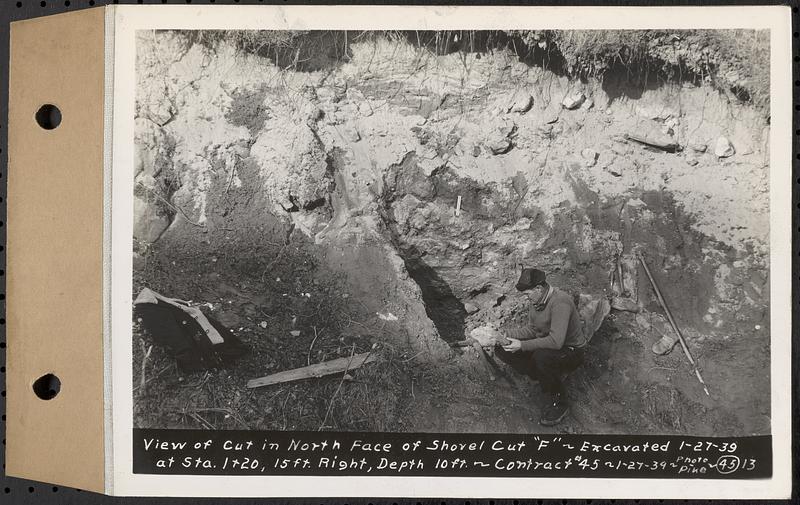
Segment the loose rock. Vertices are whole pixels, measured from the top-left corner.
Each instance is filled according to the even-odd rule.
[[[729,157],[734,155],[736,151],[732,143],[725,137],[720,137],[717,141],[715,148],[715,155],[720,158],[724,158]]]
[[[652,346],[652,353],[659,355],[664,355],[669,354],[678,342],[678,337],[674,335],[664,335],[661,339]]]
[[[570,94],[565,97],[564,98],[561,103],[564,108],[571,110],[575,109],[581,106],[585,99],[585,95],[579,91]]]
[[[510,112],[523,114],[527,112],[532,108],[533,104],[533,97],[529,94],[526,94],[516,97],[510,108]]]
[[[501,138],[499,139],[494,139],[488,142],[487,146],[493,154],[497,155],[506,153],[511,150],[512,145],[511,141],[507,138]]]
[[[464,304],[464,308],[468,314],[473,314],[477,312],[478,312],[479,308],[478,306],[472,303],[468,302]]]
[[[705,153],[707,149],[707,145],[705,144],[691,144],[690,147],[692,150],[698,153]]]
[[[622,311],[637,313],[641,310],[637,303],[633,300],[629,298],[625,297],[614,297],[611,301],[611,308],[615,310]]]
[[[512,143],[510,138],[516,130],[516,127],[512,125],[500,128],[494,133],[494,136],[487,140],[486,145],[494,155],[507,153],[512,147]]]

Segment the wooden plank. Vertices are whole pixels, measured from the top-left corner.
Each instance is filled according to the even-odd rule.
[[[254,388],[309,378],[317,378],[348,370],[353,370],[358,368],[365,364],[377,360],[377,356],[369,352],[351,356],[350,357],[340,358],[304,367],[281,372],[260,378],[255,379],[248,381],[247,388]]]

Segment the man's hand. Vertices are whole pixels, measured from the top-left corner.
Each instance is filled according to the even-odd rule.
[[[505,351],[514,353],[520,351],[521,347],[521,343],[520,340],[512,338],[508,338],[509,342],[507,345],[503,346],[503,348]]]

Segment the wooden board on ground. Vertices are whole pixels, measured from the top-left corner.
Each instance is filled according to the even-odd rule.
[[[309,378],[316,378],[340,372],[356,369],[367,363],[375,361],[377,356],[368,352],[349,357],[341,358],[304,367],[290,370],[251,380],[247,384],[247,388],[254,388]]]

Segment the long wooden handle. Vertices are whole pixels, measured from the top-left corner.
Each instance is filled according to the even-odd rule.
[[[673,329],[677,335],[682,348],[688,359],[692,365],[696,364],[685,342],[684,338],[673,317],[670,310],[667,305],[646,263],[641,255],[637,253],[637,255],[641,263],[659,301]]]
[[[677,334],[682,350],[693,367],[695,374],[702,385],[707,396],[711,396],[695,362],[680,330],[672,315],[670,310],[665,301],[643,257],[637,251],[637,256],[644,269],[646,274],[667,317],[673,329]]]

